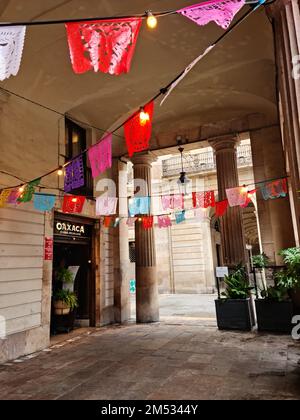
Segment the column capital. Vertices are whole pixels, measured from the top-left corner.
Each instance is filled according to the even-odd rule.
[[[143,165],[150,166],[151,168],[152,163],[154,163],[157,159],[155,155],[151,152],[147,152],[143,153],[140,153],[135,155],[131,158],[131,162],[132,162],[134,166],[139,165]]]
[[[267,7],[267,12],[271,17],[275,17],[279,16],[282,10],[288,5],[294,2],[294,0],[277,0],[276,2],[268,6]],[[295,1],[297,4],[297,0]]]
[[[208,141],[211,147],[217,152],[228,150],[236,149],[239,143],[239,139],[238,135],[224,135],[226,136],[222,136],[209,139]]]

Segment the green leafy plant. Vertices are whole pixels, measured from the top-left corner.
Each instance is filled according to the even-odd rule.
[[[78,299],[75,293],[71,292],[68,290],[61,290],[63,289],[59,290],[54,294],[54,300],[57,301],[61,301],[63,302],[72,310],[76,309],[79,305],[78,304]]]
[[[281,302],[289,300],[289,298],[288,293],[286,288],[282,287],[275,285],[277,286],[272,286],[265,288],[261,291],[261,297],[266,300],[276,302]]]
[[[264,253],[252,257],[252,263],[253,267],[262,269],[268,267],[266,266],[270,265],[270,260],[268,256]]]
[[[65,268],[61,268],[57,271],[56,276],[56,280],[59,282],[66,283],[64,284],[69,284],[73,283],[73,275],[71,271]]]
[[[295,248],[291,248],[280,251],[279,255],[283,257],[284,262],[287,266],[282,270],[275,274],[275,281],[277,286],[288,289],[293,289],[300,288],[300,246]]]
[[[238,265],[230,275],[225,277],[224,281],[226,285],[226,291],[221,294],[226,299],[248,299],[250,291],[254,288],[249,286],[248,278],[246,270],[242,265]]]

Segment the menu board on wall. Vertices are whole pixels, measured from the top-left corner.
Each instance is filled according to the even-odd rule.
[[[53,259],[53,238],[45,238],[44,253],[44,260],[47,261],[52,261]]]

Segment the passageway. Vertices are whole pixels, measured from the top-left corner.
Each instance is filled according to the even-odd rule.
[[[160,321],[169,324],[185,324],[189,323],[194,325],[207,326],[216,326],[216,322],[215,305],[214,301],[217,296],[215,295],[187,294],[163,294],[159,296],[160,314]],[[131,314],[132,320],[135,320],[135,295],[132,295],[131,300]]]
[[[253,333],[222,333],[213,328],[188,324],[180,325],[169,325],[162,323],[149,325],[131,325],[120,327],[108,327],[80,337],[71,343],[67,341],[34,355],[0,366],[0,399],[23,399],[112,400],[116,399],[127,400],[149,399],[156,400],[249,399],[300,399],[300,393],[300,346],[289,337],[283,336],[257,335]]]

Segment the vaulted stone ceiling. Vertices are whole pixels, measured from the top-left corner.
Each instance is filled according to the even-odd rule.
[[[144,23],[138,42],[130,73],[119,77],[90,72],[83,75],[75,75],[71,67],[64,25],[32,27],[28,28],[22,65],[18,76],[0,84],[8,89],[106,130],[120,122],[171,80],[224,31],[213,22],[202,28],[182,16],[173,15],[160,19],[157,30],[150,31]],[[277,116],[276,109],[275,77],[272,27],[263,7],[243,23],[195,68],[171,95],[163,107],[156,106],[153,137],[151,143],[152,149],[176,145],[176,134],[188,133],[193,140],[200,137],[201,127],[221,121],[242,119],[253,113],[264,113],[270,121],[275,121]],[[196,3],[191,0],[161,0],[157,1],[125,0],[12,0],[0,2],[1,21],[15,21],[126,15],[151,10],[158,11],[178,8]],[[127,153],[123,140],[116,138],[114,145],[114,155],[118,156]]]

